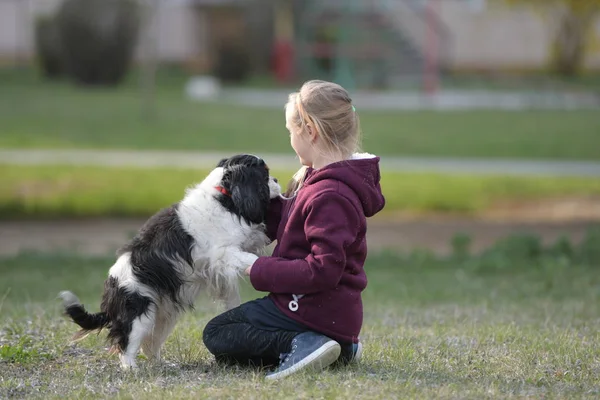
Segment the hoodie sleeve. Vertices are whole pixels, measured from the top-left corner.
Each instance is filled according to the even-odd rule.
[[[359,216],[354,206],[348,199],[336,192],[325,192],[314,198],[310,203],[304,227],[306,237],[311,247],[311,253],[304,259],[297,259],[293,260],[276,257],[261,257],[256,260],[251,269],[250,280],[255,290],[277,293],[287,293],[306,294],[318,292],[336,287],[342,277],[346,264],[346,248],[355,241],[360,227]]]
[[[283,206],[283,199],[278,196],[277,198],[271,199],[266,218],[266,235],[271,241],[275,240],[281,219]]]

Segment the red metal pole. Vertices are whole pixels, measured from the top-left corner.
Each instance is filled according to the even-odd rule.
[[[437,22],[436,15],[439,9],[439,0],[428,0],[426,6],[426,22],[427,36],[426,45],[424,51],[425,60],[424,65],[424,89],[427,94],[434,94],[438,91],[439,87],[438,65],[439,61],[439,50],[438,31],[436,27]]]
[[[275,11],[275,42],[273,48],[273,67],[275,75],[278,81],[282,83],[289,82],[293,76],[293,61],[294,57],[293,40],[293,18],[292,5],[290,0],[280,0],[274,3]]]

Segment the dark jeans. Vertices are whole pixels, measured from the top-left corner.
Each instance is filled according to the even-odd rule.
[[[214,318],[206,325],[203,334],[203,340],[206,347],[215,357],[218,362],[255,366],[273,366],[278,364],[280,355],[290,351],[292,341],[295,336],[310,329],[291,319],[281,312],[269,298],[265,297],[245,303]],[[342,344],[342,357],[349,357],[352,351],[352,344]]]

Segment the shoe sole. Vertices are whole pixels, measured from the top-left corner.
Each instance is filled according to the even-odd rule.
[[[275,380],[284,378],[292,374],[302,370],[308,370],[319,371],[324,369],[335,362],[338,358],[341,352],[341,347],[336,341],[329,341],[305,358],[293,366],[281,372],[268,375],[265,378],[269,380]]]

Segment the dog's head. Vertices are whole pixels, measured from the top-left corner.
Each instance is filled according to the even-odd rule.
[[[268,167],[264,160],[253,155],[242,154],[223,159],[218,163],[217,168],[223,168],[223,173],[220,185],[221,191],[219,198],[222,204],[232,212],[252,223],[264,223],[270,199],[280,196],[281,188],[276,179],[270,175]]]

